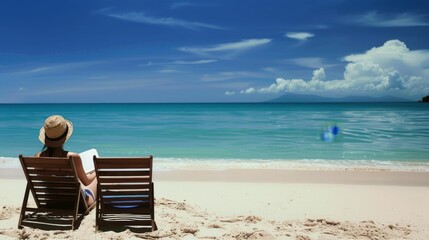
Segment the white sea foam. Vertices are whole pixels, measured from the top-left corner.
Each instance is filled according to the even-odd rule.
[[[425,162],[413,162],[391,161],[359,160],[325,160],[321,159],[311,160],[306,159],[300,160],[290,160],[274,159],[270,160],[254,159],[243,160],[239,159],[200,159],[178,158],[155,158],[155,165],[154,169],[162,171],[169,170],[219,170],[242,169],[274,169],[297,170],[355,170],[378,171],[402,171],[425,172],[429,172],[429,163]]]
[[[204,159],[182,158],[160,158],[154,157],[154,171],[160,171],[183,170],[220,170],[243,169],[273,169],[296,170],[345,170],[386,171],[401,171],[424,172],[429,172],[429,162],[416,162],[394,161],[366,160],[336,160],[314,159],[289,160],[279,159],[264,160],[262,159]],[[0,168],[20,168],[19,158],[4,157],[0,157]]]
[[[19,158],[5,157],[0,157],[0,168],[20,168],[21,166],[19,160]]]

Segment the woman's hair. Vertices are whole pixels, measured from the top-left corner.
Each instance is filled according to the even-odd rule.
[[[53,147],[49,147],[45,145],[44,145],[41,151],[42,152],[46,151],[47,155],[46,157],[53,157],[54,150],[58,147],[55,148]]]
[[[47,157],[53,157],[54,150],[60,148],[64,147],[63,146],[57,147],[49,147],[45,144],[42,149],[41,152],[42,152],[46,151],[47,155]],[[68,132],[68,128],[66,128],[66,131],[59,137],[58,138],[58,139],[62,138],[66,136]],[[45,134],[45,138],[49,138],[46,136]]]

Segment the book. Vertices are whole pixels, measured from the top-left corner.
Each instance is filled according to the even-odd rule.
[[[88,173],[94,171],[93,155],[94,156],[99,157],[97,150],[93,148],[83,152],[79,153],[80,159],[81,157],[83,167],[86,173]]]

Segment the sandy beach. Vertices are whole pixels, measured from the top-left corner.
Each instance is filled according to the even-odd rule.
[[[342,170],[265,170],[245,169],[186,171],[180,170],[154,172],[157,231],[149,233],[135,233],[130,231],[116,232],[111,231],[95,232],[95,210],[86,216],[77,230],[44,230],[28,228],[18,229],[17,224],[26,182],[20,169],[4,169],[0,169],[2,195],[0,201],[0,239],[131,239],[135,238],[158,239],[429,239],[429,172],[421,172]]]

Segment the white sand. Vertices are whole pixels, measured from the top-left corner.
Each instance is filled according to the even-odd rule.
[[[86,216],[76,231],[53,230],[49,231],[29,228],[17,229],[18,216],[26,183],[19,171],[15,174],[8,170],[0,170],[0,176],[9,176],[0,180],[1,197],[0,202],[0,239],[15,239],[19,238],[36,239],[58,239],[71,238],[94,239],[127,239],[140,237],[162,239],[344,239],[429,239],[429,173],[404,172],[330,171],[260,171],[256,170],[218,171],[155,172],[156,219],[159,230],[151,233],[113,232],[95,232],[95,210]]]

